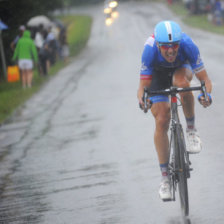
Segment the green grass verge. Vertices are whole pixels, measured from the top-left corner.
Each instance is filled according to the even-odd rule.
[[[70,48],[71,57],[72,56],[73,56],[80,52],[81,49],[85,46],[90,34],[90,29],[92,21],[91,17],[81,16],[76,16],[74,20],[74,16],[68,16],[66,17],[59,17],[67,26],[68,33],[68,37],[67,37]]]
[[[183,3],[178,3],[178,2],[169,6],[172,11],[179,16],[182,17],[182,21],[188,25],[193,27],[197,28],[214,33],[224,35],[224,26],[217,26],[208,21],[207,14],[194,15],[190,15],[188,11],[185,7]]]
[[[20,82],[11,83],[5,82],[0,82],[0,124],[7,120],[12,114],[15,109],[22,104],[41,88],[41,86],[60,70],[66,65],[61,61],[57,61],[54,66],[53,65],[50,69],[48,77],[40,77],[35,69],[34,73],[33,84],[32,88],[23,90]],[[88,16],[81,16],[72,15],[68,16],[63,16],[59,18],[67,25],[67,35],[70,51],[70,56],[76,56],[85,46],[88,40],[90,34],[92,19]]]

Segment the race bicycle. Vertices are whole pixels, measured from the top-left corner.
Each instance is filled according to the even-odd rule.
[[[178,99],[177,94],[181,92],[194,91],[200,90],[202,93],[205,99],[207,99],[207,94],[204,82],[201,82],[201,86],[194,87],[180,88],[172,86],[168,89],[155,91],[150,91],[150,89],[146,87],[144,90],[143,100],[144,102],[144,108],[142,108],[146,114],[148,110],[152,106],[152,102],[149,99],[150,96],[155,94],[158,95],[167,95],[171,96],[171,113],[170,136],[170,142],[169,146],[170,154],[169,165],[168,165],[170,177],[172,197],[170,201],[175,201],[175,193],[178,187],[181,209],[184,216],[189,216],[189,207],[188,188],[187,179],[190,178],[190,173],[193,169],[190,167],[191,163],[189,159],[189,154],[186,149],[186,147],[183,129],[179,119],[178,110],[178,106],[181,106],[181,104],[178,104]]]

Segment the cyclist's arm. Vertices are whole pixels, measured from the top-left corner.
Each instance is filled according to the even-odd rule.
[[[146,43],[143,50],[141,62],[142,62],[140,74],[140,79],[139,86],[138,90],[137,95],[139,102],[143,107],[144,105],[142,98],[144,94],[144,89],[145,87],[149,87],[151,83],[153,71],[152,63],[154,59],[154,52],[153,48],[155,40],[154,39],[151,35],[146,42]]]
[[[212,84],[210,80],[204,67],[204,64],[200,56],[200,52],[197,46],[196,45],[189,36],[185,35],[184,42],[184,51],[187,56],[188,60],[190,63],[195,73],[197,78],[201,81],[205,81],[205,83],[206,89],[208,94],[210,94],[212,90]],[[211,103],[211,97],[207,100],[210,102],[205,102],[205,98],[201,97],[202,101],[200,101],[201,104],[206,107],[210,105]]]
[[[212,90],[212,83],[207,74],[206,70],[205,69],[201,71],[197,73],[196,72],[196,76],[200,81],[204,81],[205,82],[206,90],[207,94],[208,92],[208,95],[207,102],[203,96],[199,96],[199,102],[205,107],[209,107],[212,102],[211,94]]]
[[[196,77],[201,81],[205,81],[205,83],[206,89],[209,94],[212,92],[212,83],[208,76],[208,75],[205,69],[201,71],[197,73],[196,72]]]

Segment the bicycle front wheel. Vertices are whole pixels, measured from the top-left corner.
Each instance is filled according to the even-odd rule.
[[[186,146],[185,144],[183,130],[181,126],[177,126],[176,129],[176,139],[175,143],[176,147],[175,146],[176,164],[178,176],[178,187],[180,199],[181,207],[183,214],[183,215],[187,216],[189,213],[189,203],[188,194],[187,175],[187,169],[186,150]]]

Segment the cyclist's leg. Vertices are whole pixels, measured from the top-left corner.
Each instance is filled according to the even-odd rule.
[[[171,191],[170,181],[168,168],[169,156],[169,144],[168,133],[167,135],[169,125],[170,117],[170,107],[169,102],[155,102],[157,103],[153,103],[153,105],[151,109],[153,115],[155,119],[155,124],[156,124],[154,136],[154,141],[157,152],[162,177],[159,189],[159,194],[161,199],[165,201],[170,200],[171,200],[172,196]]]
[[[177,69],[174,74],[173,77],[173,85],[180,87],[190,87],[190,83],[192,79],[193,75],[193,74],[190,68],[182,67],[178,69]],[[181,100],[185,117],[187,118],[185,119],[193,119],[194,117],[194,98],[192,92],[182,92],[184,93],[180,93]]]
[[[149,98],[153,102],[152,106],[151,111],[155,119],[155,126],[154,141],[158,157],[161,173],[162,180],[159,189],[159,194],[162,200],[170,200],[172,196],[171,191],[169,175],[168,169],[169,155],[169,145],[168,132],[170,117],[170,107],[169,100],[168,96],[161,95],[159,96],[156,95]],[[150,87],[151,90],[159,90],[169,88],[171,83],[171,74],[170,70],[164,69],[165,70],[153,71],[155,72],[152,76],[152,81]]]
[[[187,124],[187,132],[188,144],[187,149],[189,153],[197,153],[201,151],[201,141],[196,130],[195,123],[194,101],[194,97],[192,92],[185,92],[180,94],[181,98],[181,102],[183,107],[183,109]],[[184,66],[186,67],[182,67],[176,70],[173,76],[173,83],[175,86],[182,87],[189,87],[192,79],[193,75],[191,68],[189,65]]]
[[[167,164],[169,159],[169,151],[168,153],[169,143],[167,133],[168,132],[170,117],[170,107],[169,100],[168,96],[162,95],[156,95],[149,98],[153,102],[152,106],[151,111],[155,119],[155,124],[156,124],[154,136],[154,141],[158,156],[159,163],[162,164]],[[165,70],[156,70],[152,76],[152,81],[150,86],[150,90],[159,90],[169,88],[171,83],[171,71],[167,69],[163,69]]]
[[[156,124],[154,135],[154,141],[158,156],[159,163],[162,164],[167,164],[169,160],[169,145],[168,134],[167,134],[169,126],[170,116],[170,107],[169,102],[156,102],[158,103],[153,103],[151,110],[152,113],[155,119],[155,126]]]

